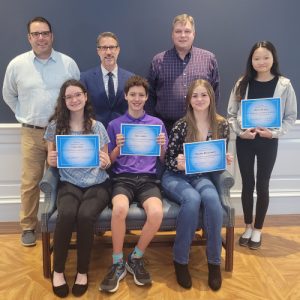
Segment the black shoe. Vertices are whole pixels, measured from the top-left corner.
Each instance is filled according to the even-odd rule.
[[[250,240],[250,238],[244,238],[242,235],[239,239],[239,245],[243,247],[247,247]]]
[[[51,280],[53,292],[55,295],[61,298],[64,298],[68,296],[69,292],[69,287],[67,283],[67,281],[65,284],[58,286],[55,287],[53,284],[53,271],[51,275]],[[66,282],[65,274],[64,277],[64,278]]]
[[[220,265],[215,265],[208,263],[208,284],[213,291],[216,291],[220,289],[222,284],[222,279],[221,274]]]
[[[144,266],[144,262],[143,257],[141,258],[132,258],[130,254],[126,263],[126,268],[134,277],[134,283],[140,286],[144,285],[148,285],[152,284],[152,280],[150,275],[148,271],[146,270]]]
[[[261,246],[261,242],[262,238],[260,238],[260,241],[256,242],[255,242],[250,239],[248,245],[249,248],[253,250],[256,250],[260,248]]]
[[[178,263],[175,261],[173,261],[175,269],[176,278],[179,285],[187,289],[190,289],[192,286],[192,282],[190,274],[188,268],[188,264],[182,264]]]
[[[72,289],[72,293],[75,297],[79,297],[81,296],[87,291],[88,287],[88,281],[87,282],[86,284],[77,284],[75,283],[77,278],[78,272],[75,277],[74,283]],[[88,278],[86,279],[88,280]]]

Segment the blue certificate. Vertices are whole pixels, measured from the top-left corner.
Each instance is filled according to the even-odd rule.
[[[161,125],[155,125],[133,124],[121,124],[121,132],[125,139],[125,144],[121,147],[120,152],[121,155],[130,155],[151,156],[160,156],[160,152],[161,148],[157,142],[157,138],[161,131]]]
[[[217,140],[214,140],[202,142],[186,143],[183,144],[184,148],[185,164],[185,173],[188,174],[202,173],[223,170],[226,168],[226,143],[225,139],[221,139]]]
[[[281,109],[280,98],[263,98],[261,99],[253,99],[241,100],[241,107],[242,129],[253,128],[257,127],[274,128],[281,128]]]
[[[90,168],[99,167],[100,162],[99,159],[99,135],[56,135],[56,143],[58,155],[57,158],[57,168]]]

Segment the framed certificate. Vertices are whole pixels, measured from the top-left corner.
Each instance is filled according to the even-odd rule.
[[[185,163],[185,173],[188,174],[203,173],[222,170],[226,168],[226,139],[220,139],[218,140],[214,140],[202,142],[186,143],[183,144],[184,149]]]
[[[56,143],[58,155],[57,158],[57,168],[88,168],[99,167],[100,163],[99,158],[99,135],[56,135]]]
[[[160,156],[161,147],[157,142],[157,138],[161,131],[161,125],[155,125],[133,124],[121,124],[121,132],[125,138],[125,143],[120,149],[120,155],[130,155],[151,156]]]
[[[281,107],[280,98],[263,98],[261,99],[251,99],[241,100],[241,107],[242,129],[253,128],[257,127],[274,128],[281,128]]]

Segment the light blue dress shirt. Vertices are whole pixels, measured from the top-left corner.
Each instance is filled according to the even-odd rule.
[[[3,86],[3,98],[15,114],[17,120],[21,123],[25,123],[37,126],[43,127],[47,126],[49,117],[53,114],[60,88],[65,81],[69,79],[79,79],[80,73],[77,65],[73,59],[66,55],[53,50],[50,56],[47,60],[41,60],[35,56],[34,52],[31,50],[16,57],[9,63],[5,75]]]

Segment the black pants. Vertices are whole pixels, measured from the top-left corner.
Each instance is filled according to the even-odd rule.
[[[68,249],[74,227],[76,224],[77,232],[77,271],[81,273],[87,273],[90,259],[91,250],[93,242],[94,232],[94,225],[98,216],[101,212],[108,204],[110,200],[110,194],[111,188],[109,180],[108,180],[103,183],[86,188],[83,189],[66,182],[61,182],[58,189],[57,206],[58,214],[56,226],[54,234],[54,270],[59,273],[64,272],[66,259],[67,259]]]
[[[255,140],[243,139],[237,137],[236,142],[236,149],[239,166],[242,179],[242,197],[241,195],[245,224],[251,224],[253,221],[253,210],[254,202],[253,195],[255,184],[254,165],[256,156],[257,162],[256,187],[257,198],[254,228],[262,229],[269,204],[269,183],[272,171],[276,160],[278,147],[278,139],[269,139],[256,136]]]

